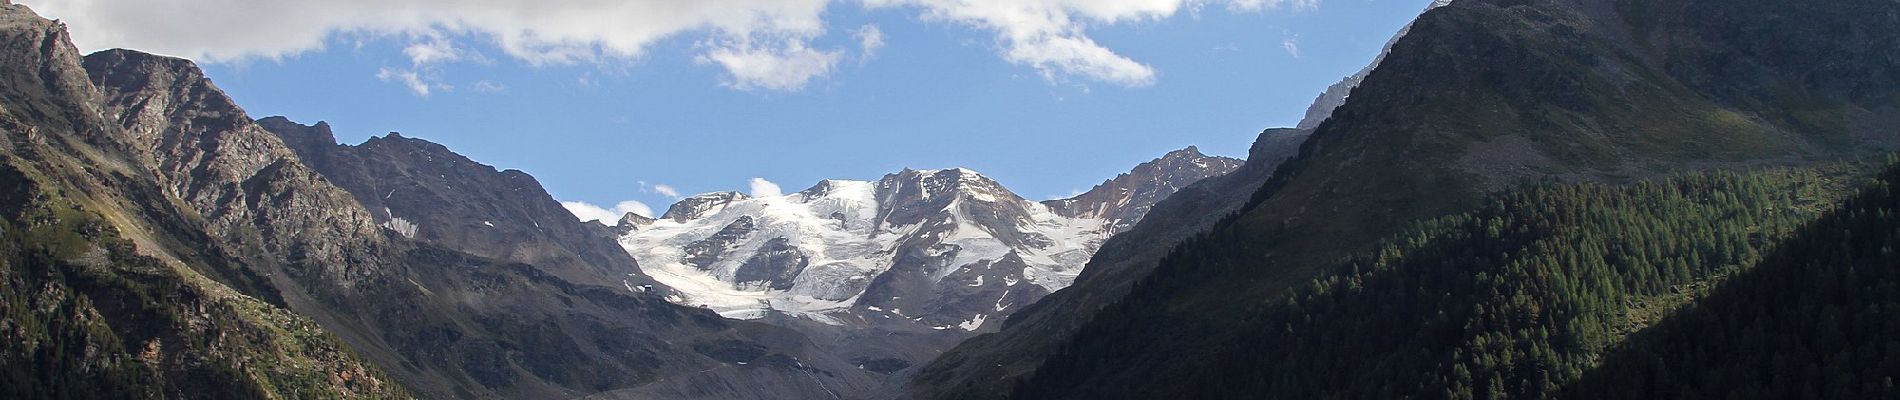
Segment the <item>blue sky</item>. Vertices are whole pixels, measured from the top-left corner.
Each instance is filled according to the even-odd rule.
[[[1186,0],[1029,0],[992,6],[947,0],[804,1],[808,8],[787,11],[779,0],[727,0],[677,18],[634,9],[634,17],[594,21],[581,17],[486,15],[493,8],[424,7],[405,14],[414,20],[383,22],[349,13],[374,9],[296,9],[298,2],[255,1],[242,8],[207,0],[201,6],[227,15],[166,18],[163,10],[137,11],[143,0],[19,0],[69,24],[83,51],[121,46],[198,59],[210,77],[254,116],[284,115],[300,122],[328,121],[347,144],[392,131],[436,141],[483,163],[530,172],[557,198],[607,206],[631,199],[661,211],[674,200],[660,184],[679,194],[748,189],[751,178],[764,178],[794,192],[825,178],[872,179],[902,168],[966,167],[982,172],[1029,199],[1066,196],[1171,150],[1195,144],[1209,154],[1241,157],[1260,129],[1293,125],[1320,90],[1369,63],[1388,38],[1427,4],[1426,0],[1242,0],[1233,4]],[[1052,24],[1023,26],[989,11],[1041,2]],[[1113,54],[1062,51],[1067,38]],[[1102,5],[1128,2],[1126,10]]]

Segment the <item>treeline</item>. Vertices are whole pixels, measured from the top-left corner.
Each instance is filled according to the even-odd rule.
[[[1553,397],[1600,362],[1602,354],[1628,336],[1705,293],[1710,285],[1758,263],[1774,244],[1827,210],[1843,192],[1835,171],[1806,169],[1703,173],[1630,185],[1548,184],[1492,197],[1475,211],[1416,223],[1373,249],[1338,262],[1329,272],[1283,297],[1263,302],[1247,315],[1211,316],[1198,328],[1211,338],[1195,353],[1202,363],[1118,389],[1117,366],[1100,355],[1117,350],[1088,347],[1090,343],[1113,343],[1088,336],[1127,335],[1131,330],[1180,328],[1146,326],[1139,320],[1094,322],[1014,390],[1017,399],[1177,396],[1188,398],[1416,398],[1488,399]],[[1188,271],[1275,267],[1248,264],[1246,238],[1192,241],[1162,262]]]

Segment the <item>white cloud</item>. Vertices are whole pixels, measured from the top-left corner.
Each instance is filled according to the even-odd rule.
[[[629,212],[648,217],[653,216],[653,210],[644,203],[629,200],[618,203],[612,210],[588,203],[579,201],[565,201],[560,203],[580,220],[584,222],[597,220],[610,225],[618,222],[622,216]]]
[[[680,193],[672,186],[664,184],[656,184],[652,186],[652,191],[658,194],[672,198],[680,198]]]
[[[459,61],[469,57],[466,51],[457,46],[442,34],[437,32],[429,32],[424,38],[413,43],[404,49],[404,54],[410,58],[413,65],[420,66],[439,63]]]
[[[709,52],[695,59],[699,64],[720,64],[728,73],[725,85],[742,90],[764,89],[782,91],[795,91],[801,89],[813,79],[830,73],[841,52],[816,50],[807,46],[808,39],[795,38],[761,46],[748,39],[712,45]]]
[[[1143,22],[1170,17],[1186,7],[1198,7],[1207,3],[1226,3],[1232,10],[1249,11],[1286,6],[1301,8],[1315,4],[1317,0],[862,0],[869,7],[908,6],[922,9],[926,18],[954,22],[992,31],[996,34],[1003,58],[1009,62],[1034,68],[1047,80],[1057,81],[1072,75],[1119,85],[1134,87],[1150,85],[1156,80],[1156,72],[1152,67],[1112,51],[1085,34],[1090,25]]]
[[[1283,36],[1282,46],[1285,51],[1295,59],[1302,58],[1302,53],[1298,41],[1298,36],[1288,33]]]
[[[860,54],[859,59],[860,65],[876,57],[877,52],[885,46],[884,36],[880,27],[876,25],[864,25],[854,32],[854,37],[859,41],[860,47]]]
[[[997,35],[1003,58],[1009,62],[1034,68],[1051,81],[1071,75],[1127,86],[1145,86],[1153,83],[1156,73],[1151,67],[1115,53],[1083,34],[1089,22],[1112,23],[1156,19],[1172,15],[1180,9],[1185,0],[1027,0],[1005,1],[963,0],[864,0],[868,6],[910,6],[923,9],[926,18],[954,22],[992,31]]]
[[[769,197],[776,197],[782,195],[782,189],[777,184],[762,178],[754,177],[749,182],[751,195],[756,198]]]
[[[1295,9],[1312,9],[1317,8],[1319,0],[1233,0],[1229,5],[1230,8],[1237,11],[1258,11],[1270,8],[1283,7]]]
[[[1237,11],[1313,7],[1318,0],[592,0],[537,1],[527,0],[325,0],[18,0],[32,4],[45,15],[70,22],[76,44],[85,51],[123,47],[214,62],[257,58],[276,59],[321,49],[338,36],[358,42],[383,39],[411,40],[403,50],[413,72],[433,64],[484,60],[469,48],[469,40],[490,43],[508,56],[532,65],[635,62],[657,41],[691,34],[698,43],[694,59],[726,70],[725,85],[744,90],[796,90],[831,72],[843,50],[813,45],[828,31],[824,11],[835,4],[855,4],[870,8],[904,7],[917,10],[928,20],[948,21],[993,32],[1002,59],[1034,69],[1051,82],[1077,77],[1127,86],[1151,85],[1157,77],[1154,68],[1116,52],[1086,35],[1089,27],[1156,20],[1208,4],[1224,4]],[[881,29],[867,25],[852,32],[867,59],[883,45]]]
[[[380,68],[376,78],[384,82],[393,82],[405,85],[416,95],[422,97],[428,97],[434,89],[451,89],[446,85],[429,82],[416,71],[385,68]]]
[[[497,83],[487,80],[481,80],[474,83],[471,88],[474,92],[481,93],[501,93],[507,91],[507,86],[503,84]]]

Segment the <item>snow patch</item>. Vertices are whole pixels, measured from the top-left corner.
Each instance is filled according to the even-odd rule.
[[[974,331],[980,328],[984,323],[987,315],[979,314],[973,317],[972,319],[959,324],[959,327],[967,331]]]
[[[413,239],[416,235],[418,231],[418,226],[412,222],[401,218],[394,218],[382,224],[382,226],[398,233],[407,238]]]

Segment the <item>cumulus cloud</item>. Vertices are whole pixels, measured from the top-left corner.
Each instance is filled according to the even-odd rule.
[[[610,225],[616,223],[627,213],[631,212],[643,216],[649,217],[653,216],[653,210],[644,203],[629,200],[617,203],[611,210],[603,207],[580,201],[565,201],[560,203],[581,221],[600,221]]]
[[[805,39],[788,39],[778,43],[759,45],[747,40],[712,45],[713,49],[695,59],[701,64],[716,64],[721,66],[729,73],[724,84],[735,89],[748,90],[763,89],[779,91],[795,91],[801,89],[813,79],[830,73],[840,56],[840,52],[835,50],[827,51],[813,49],[807,46]]]
[[[749,182],[751,195],[756,198],[767,197],[773,197],[782,196],[782,190],[779,185],[765,179],[754,177]]]
[[[863,0],[866,5],[872,7],[907,6],[922,9],[926,18],[959,23],[995,32],[1003,59],[1009,62],[1034,68],[1052,82],[1071,76],[1078,76],[1109,83],[1133,87],[1150,85],[1156,80],[1156,72],[1152,67],[1112,51],[1085,34],[1090,25],[1142,22],[1170,17],[1186,7],[1197,7],[1209,3],[1225,3],[1233,10],[1252,11],[1277,7],[1310,7],[1316,0]]]
[[[1002,59],[1034,69],[1052,82],[1076,77],[1127,86],[1142,86],[1155,82],[1155,69],[1112,50],[1086,35],[1090,27],[1161,19],[1208,4],[1224,4],[1234,10],[1314,7],[1316,0],[590,0],[542,1],[518,0],[328,0],[18,0],[32,4],[45,15],[69,21],[76,44],[84,50],[124,47],[214,62],[255,58],[275,59],[321,49],[337,35],[363,40],[402,40],[411,73],[429,65],[482,60],[468,42],[483,41],[512,58],[537,66],[638,61],[657,40],[691,34],[698,63],[725,69],[724,85],[744,90],[797,90],[832,72],[842,50],[813,45],[828,32],[824,12],[835,3],[873,8],[904,8],[918,11],[926,20],[951,21],[994,33]],[[850,32],[867,59],[883,46],[882,32],[870,24]],[[419,86],[399,73],[388,79],[406,84],[420,94]]]
[[[1126,86],[1144,86],[1153,83],[1155,76],[1153,68],[1107,49],[1083,34],[1089,22],[1111,23],[1155,19],[1173,15],[1184,5],[1184,0],[1112,0],[1090,1],[1047,0],[993,1],[965,0],[865,0],[865,4],[874,7],[908,6],[922,9],[926,18],[959,23],[995,32],[1004,60],[1036,69],[1046,78],[1053,81],[1065,76],[1075,75]]]

